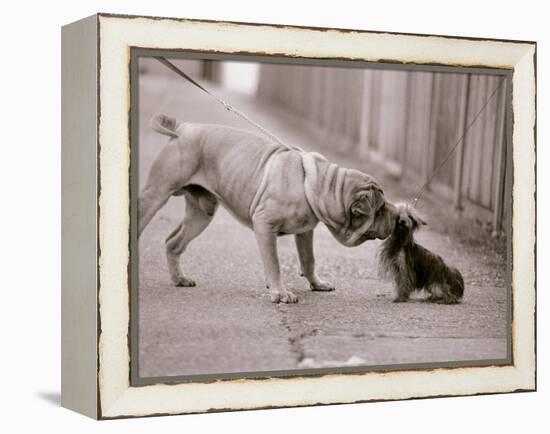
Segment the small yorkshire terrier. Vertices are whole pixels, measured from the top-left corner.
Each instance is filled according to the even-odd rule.
[[[410,204],[402,203],[396,205],[398,212],[398,216],[395,227],[390,237],[383,242],[380,253],[381,268],[394,279],[397,295],[393,302],[406,302],[413,291],[425,289],[431,294],[427,301],[444,304],[457,304],[462,297],[464,290],[464,282],[461,273],[455,268],[447,265],[442,258],[415,242],[413,234],[418,228],[426,223],[414,208]]]

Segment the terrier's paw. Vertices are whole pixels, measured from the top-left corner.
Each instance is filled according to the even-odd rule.
[[[396,297],[393,301],[394,303],[398,303],[407,302],[408,300],[408,298],[400,296]]]
[[[458,298],[457,298],[454,296],[450,295],[443,300],[443,304],[458,304],[459,302]]]
[[[188,278],[184,276],[179,276],[173,279],[173,281],[175,286],[180,287],[192,287],[196,286],[196,282],[192,279]]]
[[[439,304],[458,304],[459,302],[458,298],[452,295],[448,295],[444,297],[442,297],[432,296],[428,298],[428,301],[432,303]]]

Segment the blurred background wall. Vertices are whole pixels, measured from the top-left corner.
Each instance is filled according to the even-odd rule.
[[[470,129],[466,128],[504,78],[496,75],[389,70],[266,64],[238,62],[174,60],[190,75],[198,79],[209,80],[227,90],[257,98],[264,103],[278,106],[301,122],[310,133],[331,144],[331,149],[375,164],[400,181],[412,185],[422,185],[464,133],[465,137],[449,160],[434,177],[429,186],[429,194],[444,205],[466,210],[491,227],[496,234],[502,230],[508,198],[508,190],[505,123],[506,84],[502,84],[496,94]],[[170,73],[159,63],[149,72],[162,74]]]

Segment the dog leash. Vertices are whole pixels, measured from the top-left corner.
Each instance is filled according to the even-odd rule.
[[[160,56],[154,56],[155,59],[180,76],[198,88],[222,105],[227,110],[235,114],[260,131],[266,136],[288,149],[303,152],[302,148],[290,146],[285,143],[274,134],[254,121],[245,114],[222,99],[212,93],[164,57]],[[437,173],[448,161],[473,125],[495,95],[507,78],[503,77],[500,82],[495,88],[489,97],[467,126],[462,134],[445,157],[432,172],[424,184],[420,188],[411,202],[414,208]]]
[[[290,146],[285,143],[274,134],[254,121],[241,111],[215,95],[208,90],[164,57],[160,56],[155,56],[154,58],[171,70],[194,85],[219,103],[224,106],[225,109],[235,114],[260,131],[266,136],[288,149],[302,151],[301,148]]]
[[[433,171],[426,181],[421,187],[418,192],[414,197],[412,202],[412,206],[416,208],[418,202],[437,173],[448,161],[454,152],[465,137],[469,130],[473,125],[495,95],[507,78],[504,76],[480,109],[469,123],[465,129],[463,133],[445,157]]]

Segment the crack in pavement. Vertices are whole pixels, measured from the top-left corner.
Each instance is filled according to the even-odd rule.
[[[291,351],[296,357],[296,362],[298,366],[306,357],[306,356],[303,344],[302,339],[309,337],[315,336],[319,329],[313,329],[306,332],[301,333],[298,335],[292,336],[288,338],[289,342],[291,346]],[[292,330],[290,326],[286,325],[287,331],[292,334]]]
[[[298,366],[306,357],[304,346],[302,340],[305,338],[314,336],[320,331],[316,328],[306,331],[299,333],[294,332],[292,328],[287,319],[287,309],[281,309],[281,305],[278,311],[282,313],[281,318],[281,324],[289,335],[287,339],[290,345],[290,352],[294,357],[296,361],[296,366]]]

